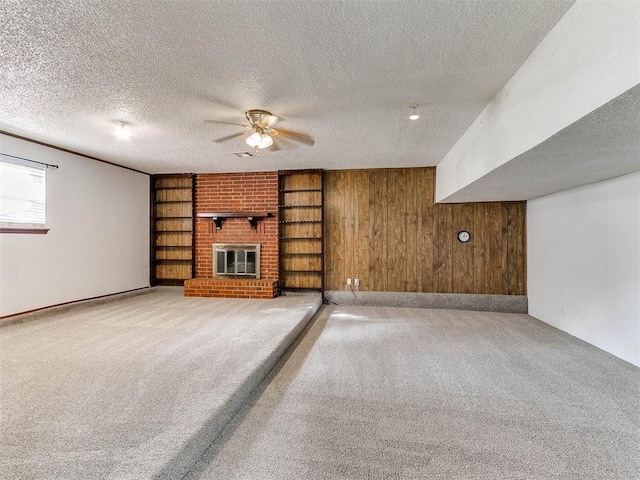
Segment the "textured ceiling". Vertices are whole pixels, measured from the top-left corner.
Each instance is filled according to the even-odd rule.
[[[447,198],[447,202],[464,202],[518,200],[526,200],[575,187],[611,178],[640,170],[640,84],[582,118],[535,147],[492,171],[485,176]]]
[[[4,0],[0,6],[0,129],[152,173],[250,171],[296,168],[356,168],[436,165],[575,0],[401,1],[140,1]],[[260,158],[239,159],[230,153],[249,149],[241,138],[222,145],[211,140],[237,132],[233,126],[212,123],[207,120],[242,122],[245,109],[265,108],[282,117],[279,126],[311,135],[317,143],[313,148],[287,142],[285,150],[264,153]],[[118,120],[130,122],[134,134],[129,141],[117,140],[112,133]],[[420,120],[408,121],[409,103],[419,103]]]

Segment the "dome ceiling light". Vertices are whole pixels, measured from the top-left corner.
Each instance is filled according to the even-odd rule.
[[[117,124],[115,132],[116,137],[122,140],[126,140],[130,139],[131,135],[131,131],[130,126],[127,122],[122,121],[118,121]]]
[[[408,107],[412,110],[412,112],[409,117],[410,120],[416,120],[420,118],[420,116],[417,112],[416,110],[418,106],[417,104],[412,104]]]

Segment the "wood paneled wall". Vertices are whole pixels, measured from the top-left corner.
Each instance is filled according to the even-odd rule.
[[[346,289],[345,280],[359,278],[360,284],[357,289],[364,291],[430,292],[443,293],[526,294],[525,202],[474,203],[460,204],[434,204],[435,168],[365,170],[327,171],[325,179],[325,289],[330,290]],[[456,240],[459,230],[469,230],[472,239],[465,244]]]

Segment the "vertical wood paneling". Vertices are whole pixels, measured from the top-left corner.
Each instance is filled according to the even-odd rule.
[[[343,275],[354,275],[356,271],[357,259],[359,249],[357,244],[356,223],[357,210],[356,197],[356,188],[344,188],[344,242],[345,246],[344,267]],[[352,170],[343,172],[344,176],[344,183],[345,187],[355,185],[355,171]]]
[[[406,259],[407,255],[406,240],[407,233],[406,216],[406,192],[405,188],[406,180],[406,170],[396,170],[394,169],[387,172],[388,183],[387,186],[387,243],[388,247],[387,252],[387,289],[390,291],[406,291]]]
[[[369,277],[372,291],[388,291],[386,282],[388,261],[387,258],[387,176],[385,171],[381,170],[375,170],[370,173],[369,179],[370,233],[371,248],[369,256],[370,260],[369,265]]]
[[[406,209],[406,276],[405,289],[402,291],[415,292],[420,291],[418,243],[418,221],[419,217],[418,204],[418,188],[419,176],[405,173]]]
[[[324,205],[325,209],[325,282],[328,288],[339,289],[336,285],[341,285],[344,271],[344,244],[342,241],[342,237],[344,202],[344,189],[340,190],[342,183],[342,172],[334,172],[330,174],[326,172],[325,199]]]
[[[434,241],[436,245],[434,252],[436,256],[434,262],[436,266],[434,273],[435,285],[435,291],[442,293],[453,293],[453,280],[452,247],[453,242],[452,233],[452,217],[453,209],[451,204],[443,204],[437,206],[434,227]]]
[[[517,279],[515,291],[511,292],[513,294],[526,294],[526,273],[527,269],[526,262],[527,255],[526,254],[526,202],[517,202],[518,213],[515,240],[517,246],[516,253],[516,271]]]
[[[524,290],[524,285],[525,279],[521,272],[525,272],[525,247],[524,249],[526,235],[525,228],[525,203],[510,202],[505,205],[508,220],[507,229],[508,240],[507,241],[507,285],[508,293],[513,294]]]
[[[473,249],[474,273],[474,283],[473,292],[485,292],[485,265],[487,257],[486,252],[486,247],[488,244],[486,240],[486,209],[483,204],[474,204],[473,230],[471,232],[471,241]]]
[[[450,204],[434,204],[435,169],[431,168],[326,171],[325,197],[326,235],[326,289],[346,289],[345,278],[360,278],[359,290],[382,291],[410,291],[452,293],[526,294],[525,202]],[[463,244],[456,239],[459,230],[468,230],[471,234],[470,242]]]
[[[502,273],[503,269],[502,258],[502,219],[501,208],[499,204],[487,204],[488,214],[488,221],[487,225],[489,232],[488,244],[489,248],[488,274],[487,289],[486,293],[497,294],[503,291],[503,287],[502,282],[503,278]]]
[[[418,230],[418,254],[421,277],[420,292],[434,292],[434,254],[435,248],[433,231],[434,219],[434,203],[435,169],[429,168],[415,170],[418,178],[417,204],[420,222]]]
[[[501,246],[501,258],[500,267],[502,275],[502,279],[500,291],[508,294],[509,290],[509,277],[508,273],[509,267],[509,250],[508,235],[509,225],[508,204],[498,206],[500,207],[501,221],[501,232],[500,236],[502,245]]]
[[[408,250],[408,243],[407,238],[410,233],[408,222],[409,208],[408,210],[407,195],[408,173],[407,169],[401,169],[396,172],[395,181],[395,188],[397,192],[396,198],[398,207],[395,213],[395,230],[394,241],[391,249],[396,251],[397,267],[397,277],[395,281],[395,287],[394,291],[407,291],[408,265],[408,257],[412,254]]]
[[[505,205],[504,211],[505,210],[507,221],[507,245],[505,249],[507,257],[506,261],[507,266],[506,271],[507,278],[506,283],[507,292],[510,293],[517,290],[517,242],[516,238],[517,234],[517,211],[515,204],[510,203]]]
[[[474,232],[474,204],[459,204],[457,205],[452,205],[453,213],[453,223],[451,231],[453,239],[452,242],[453,285],[452,292],[461,293],[474,293],[474,268],[473,245],[475,234],[469,242],[463,243],[457,240],[457,233],[463,230]]]
[[[359,278],[361,283],[358,289],[368,290],[371,288],[369,274],[369,261],[370,243],[369,236],[370,228],[369,205],[369,172],[362,170],[355,171],[354,188],[356,192],[357,212],[357,239],[355,247],[355,251],[357,254],[357,260],[355,274],[355,278]]]

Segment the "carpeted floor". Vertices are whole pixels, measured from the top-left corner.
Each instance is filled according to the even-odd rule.
[[[622,480],[640,478],[640,373],[639,369],[526,315],[378,307],[325,307],[301,340],[275,368],[186,478],[194,479],[536,479]]]
[[[321,304],[320,295],[280,297],[274,300],[237,300],[182,297],[182,288],[161,288],[151,293],[98,304],[94,302],[35,315],[39,319],[3,326],[0,330],[0,479],[100,479],[181,478],[295,339]]]

